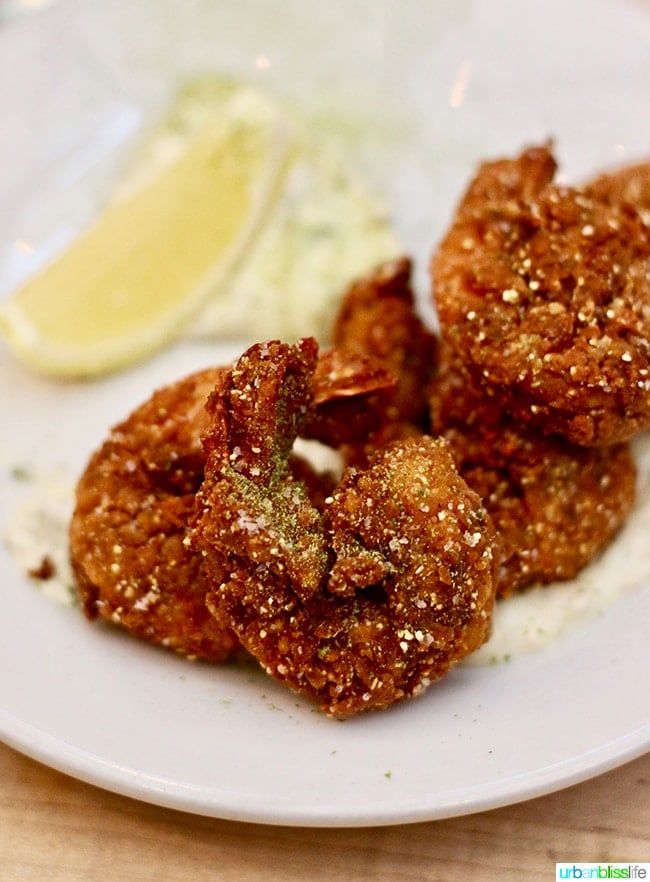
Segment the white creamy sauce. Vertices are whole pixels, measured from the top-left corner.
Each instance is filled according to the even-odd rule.
[[[634,441],[633,447],[638,467],[637,494],[636,504],[626,523],[614,541],[573,580],[537,587],[497,602],[493,623],[493,632],[489,641],[467,660],[466,664],[490,664],[507,661],[514,657],[543,648],[602,613],[620,597],[650,583],[650,433],[646,433]]]
[[[219,283],[185,333],[190,337],[221,339],[269,339],[277,336],[287,341],[310,335],[327,342],[340,296],[352,280],[372,270],[378,264],[401,255],[404,250],[397,238],[384,200],[369,186],[360,170],[347,159],[336,135],[337,121],[321,119],[314,129],[306,117],[248,84],[236,84],[220,77],[204,76],[186,82],[168,113],[142,143],[120,182],[114,198],[120,199],[138,189],[184,151],[192,137],[214,118],[234,129],[243,122],[263,127],[266,120],[275,119],[287,153],[265,218],[227,279]]]
[[[50,599],[61,604],[70,605],[76,602],[76,592],[68,552],[68,528],[74,505],[74,482],[61,471],[41,473],[31,468],[17,466],[13,469],[14,479],[25,484],[25,493],[5,524],[0,537],[19,570]],[[39,572],[45,561],[50,563],[51,573],[45,579],[29,574]]]
[[[297,438],[295,442],[293,450],[295,454],[305,459],[318,474],[330,474],[338,481],[342,474],[344,466],[343,457],[334,449],[316,440]]]
[[[638,493],[635,507],[623,529],[609,547],[574,580],[531,589],[497,603],[492,638],[468,660],[466,664],[483,665],[500,663],[547,646],[605,611],[621,597],[650,583],[650,433],[646,433],[634,442],[638,468]],[[38,570],[45,557],[52,561],[54,574],[48,579],[31,579],[51,601],[69,605],[75,602],[76,596],[68,558],[68,526],[73,507],[74,487],[72,479],[60,472],[45,474],[25,470],[26,496],[8,519],[2,538],[18,569],[27,576],[29,570]],[[337,470],[337,460],[319,445],[300,444],[298,451],[309,458],[317,468]]]

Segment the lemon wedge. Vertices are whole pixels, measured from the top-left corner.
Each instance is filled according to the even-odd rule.
[[[192,134],[180,153],[142,186],[108,206],[93,225],[81,234],[65,253],[42,270],[0,306],[0,329],[14,353],[31,367],[51,376],[70,377],[92,376],[124,367],[145,357],[178,336],[212,292],[221,286],[255,233],[279,188],[286,160],[288,140],[280,114],[268,114],[262,119],[214,119]]]
[[[349,138],[340,137],[346,129],[345,119],[336,115],[314,118],[308,111],[255,86],[212,74],[199,74],[184,83],[170,107],[139,145],[114,194],[120,200],[157,174],[158,167],[183,151],[186,145],[209,121],[231,116],[262,123],[276,114],[283,118],[289,144],[285,169],[279,188],[245,254],[223,284],[217,284],[182,332],[182,338],[249,340],[278,337],[288,341],[307,335],[316,336],[323,345],[331,342],[331,329],[341,295],[353,279],[370,271],[378,264],[401,255],[406,251],[396,235],[385,201],[374,191],[353,159],[358,133],[356,125]]]

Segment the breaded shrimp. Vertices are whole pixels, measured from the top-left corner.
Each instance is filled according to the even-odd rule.
[[[203,479],[205,456],[201,440],[210,425],[204,404],[226,375],[227,368],[215,368],[196,373],[158,391],[112,431],[110,437],[92,457],[78,484],[70,534],[71,560],[84,610],[88,618],[102,617],[151,642],[167,646],[184,655],[221,662],[240,646],[231,629],[219,626],[207,610],[205,599],[210,583],[206,581],[204,560],[187,545],[188,520],[194,511],[196,493]],[[341,358],[335,349],[320,358],[314,379],[315,405],[309,414],[310,436],[330,443],[335,433],[357,441],[383,421],[382,396],[395,385],[395,377],[378,363],[361,356]],[[317,473],[303,457],[290,455],[291,472],[302,480],[315,501],[324,499],[335,485],[331,475]]]
[[[637,212],[646,226],[650,226],[650,160],[622,167],[604,174],[599,175],[588,182],[583,187],[589,196],[609,202],[610,204],[627,205]]]
[[[204,483],[199,491],[192,540],[213,570],[213,588],[207,600],[220,626],[231,629],[271,676],[316,701],[330,715],[344,717],[363,710],[382,708],[420,692],[483,643],[489,634],[495,587],[494,528],[482,504],[457,473],[444,441],[425,437],[396,442],[377,451],[367,470],[348,469],[320,511],[288,469],[288,456],[312,408],[311,381],[317,358],[316,342],[308,338],[291,347],[276,341],[252,346],[236,363],[228,379],[208,403],[213,426],[206,440],[207,458]]]
[[[533,585],[571,579],[611,541],[621,528],[634,504],[636,467],[627,443],[598,447],[580,447],[557,435],[546,435],[514,420],[503,411],[498,400],[481,393],[463,371],[458,359],[446,347],[442,347],[438,374],[431,388],[431,430],[447,440],[460,473],[482,499],[493,520],[502,544],[501,564],[497,590],[498,596],[505,596]]]
[[[240,646],[232,630],[219,624],[206,609],[205,596],[209,588],[203,560],[186,546],[189,516],[194,510],[196,492],[203,478],[204,454],[200,439],[209,426],[204,402],[225,371],[217,368],[201,371],[160,390],[111,431],[110,437],[92,456],[76,489],[76,505],[70,527],[70,556],[84,610],[89,620],[99,616],[119,625],[142,639],[171,648],[181,654],[212,661],[224,661]]]
[[[588,446],[614,443],[628,439],[650,424],[650,229],[630,205],[609,200],[586,188],[572,188],[553,183],[556,165],[548,146],[529,148],[516,159],[483,163],[463,198],[450,228],[431,261],[434,293],[443,338],[461,360],[475,383],[497,398],[518,421],[537,424],[545,432],[562,434],[574,443]]]
[[[390,405],[390,422],[409,422],[422,428],[428,424],[428,386],[435,367],[437,340],[416,312],[415,296],[411,284],[412,261],[405,257],[381,265],[373,272],[353,283],[344,294],[333,328],[334,344],[345,351],[370,356],[377,359],[394,372],[398,380]]]

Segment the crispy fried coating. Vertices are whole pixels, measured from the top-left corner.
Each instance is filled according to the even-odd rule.
[[[418,425],[426,425],[428,410],[428,385],[435,365],[436,339],[417,314],[411,281],[412,263],[405,257],[380,265],[374,272],[354,282],[344,294],[333,328],[333,338],[335,345],[347,351],[374,357],[394,372],[398,380],[391,403],[390,422],[405,421]]]
[[[368,709],[382,708],[417,693],[484,642],[489,632],[495,589],[494,528],[479,499],[459,476],[444,441],[426,437],[395,443],[379,450],[367,469],[349,468],[320,511],[288,468],[288,454],[305,424],[313,402],[311,384],[317,357],[316,341],[308,339],[291,346],[275,341],[251,347],[235,365],[229,378],[210,399],[211,431],[205,440],[208,457],[194,522],[193,541],[214,568],[214,587],[207,601],[221,626],[234,629],[242,643],[274,678],[316,701],[328,714],[343,717]]]
[[[302,433],[304,437],[317,440],[333,447],[339,447],[344,444],[359,444],[382,433],[392,417],[391,405],[398,382],[398,375],[380,360],[369,355],[336,347],[319,354],[311,383],[312,403]]]
[[[71,561],[85,613],[90,620],[100,616],[153,643],[169,647],[182,654],[212,661],[224,661],[240,646],[232,630],[220,627],[205,605],[205,596],[212,582],[206,582],[204,562],[187,544],[188,521],[194,510],[196,492],[203,479],[205,456],[201,440],[210,425],[205,406],[208,397],[227,374],[227,368],[212,368],[196,373],[160,390],[111,431],[109,439],[93,455],[77,486],[75,509],[70,527]],[[343,438],[358,440],[379,427],[385,419],[382,397],[397,383],[394,375],[375,360],[362,356],[341,358],[336,349],[319,357],[313,381],[315,406],[309,411],[308,435],[330,444]],[[336,484],[332,475],[317,472],[304,458],[291,452],[289,462],[293,476],[302,482],[315,504],[320,504]]]
[[[497,594],[507,596],[532,585],[571,579],[608,544],[622,526],[634,503],[636,470],[628,443],[588,448],[574,445],[561,436],[545,435],[531,427],[517,423],[504,412],[497,400],[482,393],[464,372],[458,358],[446,347],[441,348],[439,371],[432,385],[431,410],[432,431],[443,436],[448,442],[460,473],[482,499],[493,520],[502,544]]]
[[[583,186],[589,196],[609,202],[610,204],[627,205],[637,212],[646,226],[650,226],[650,160],[631,165],[625,166],[611,172],[599,175]]]
[[[628,439],[650,423],[650,232],[638,212],[625,203],[608,200],[589,188],[578,189],[553,184],[556,164],[548,146],[530,148],[513,160],[506,159],[483,164],[460,203],[451,227],[431,261],[434,294],[443,337],[462,360],[473,379],[501,401],[519,421],[538,424],[546,432],[559,433],[579,445],[611,444]]]
[[[210,586],[203,561],[186,544],[189,517],[194,509],[196,492],[202,480],[205,457],[200,438],[209,426],[204,402],[224,372],[219,368],[202,371],[160,390],[111,431],[110,437],[92,456],[76,490],[76,505],[70,527],[70,555],[85,613],[90,620],[100,616],[153,643],[168,647],[181,654],[212,661],[225,661],[240,644],[232,631],[218,623],[205,607],[205,595]]]

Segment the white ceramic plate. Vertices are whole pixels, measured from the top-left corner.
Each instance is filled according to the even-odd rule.
[[[573,181],[606,166],[650,154],[650,118],[648,113],[650,5],[639,0],[448,2],[336,2],[325,4],[241,2],[56,2],[36,14],[20,16],[20,3],[0,2],[0,100],[4,119],[0,144],[0,284],[6,293],[28,270],[30,257],[13,243],[29,239],[39,244],[38,259],[70,237],[92,213],[115,172],[123,146],[168,99],[179,79],[205,68],[249,77],[312,109],[320,103],[348,121],[350,151],[387,197],[404,241],[416,258],[422,285],[428,256],[477,160],[516,152],[524,145],[554,136],[565,176]],[[83,619],[77,609],[56,605],[30,584],[4,550],[0,550],[0,737],[31,756],[97,785],[155,803],[226,818],[282,824],[345,826],[407,822],[455,815],[511,803],[577,782],[635,757],[650,747],[650,708],[644,674],[650,664],[650,579],[600,616],[544,649],[497,666],[460,668],[418,700],[379,714],[333,723],[251,667],[214,667],[189,663]],[[49,382],[31,375],[0,349],[0,446],[2,526],[31,488],[11,475],[24,464],[75,476],[110,424],[148,395],[152,387],[198,365],[227,358],[242,347],[187,345],[165,353],[139,369],[90,384]]]

